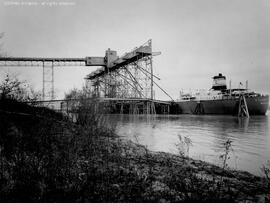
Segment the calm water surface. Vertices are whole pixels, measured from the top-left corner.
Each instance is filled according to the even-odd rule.
[[[108,118],[111,124],[116,125],[117,133],[127,139],[140,142],[140,144],[147,145],[150,150],[178,153],[176,145],[179,141],[178,135],[187,136],[191,139],[192,143],[190,147],[189,154],[192,158],[199,159],[219,165],[221,165],[220,155],[224,153],[224,142],[229,139],[232,140],[232,146],[233,150],[230,153],[229,167],[236,169],[245,170],[258,175],[262,175],[260,168],[268,160],[270,160],[270,115],[266,116],[254,116],[248,119],[241,119],[231,116],[210,116],[206,115],[202,116],[188,115],[159,115],[155,116],[137,115],[109,115]]]

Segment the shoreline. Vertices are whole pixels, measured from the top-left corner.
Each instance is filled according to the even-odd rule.
[[[142,175],[145,171],[155,171],[155,175],[163,178],[156,178],[160,187],[160,191],[172,189],[164,183],[166,179],[171,174],[166,172],[176,173],[180,170],[186,172],[185,177],[179,176],[189,181],[195,178],[198,185],[206,183],[212,186],[215,191],[214,185],[217,183],[223,184],[223,189],[227,187],[236,194],[237,192],[238,197],[235,196],[234,202],[243,202],[247,201],[254,202],[264,202],[270,200],[269,182],[267,182],[266,178],[257,176],[245,171],[227,169],[223,169],[217,165],[183,156],[170,153],[149,151],[145,146],[135,143],[129,140],[120,140],[123,149],[122,156],[126,156],[133,161],[136,168],[140,168]],[[227,191],[219,191],[221,199],[228,201],[230,199],[228,196]],[[209,188],[205,188],[205,191],[201,190],[201,192],[209,193]]]
[[[162,152],[152,152],[142,145],[137,144],[129,140],[122,139],[116,135],[114,129],[108,129],[102,116],[87,112],[82,108],[76,124],[72,122],[61,114],[45,108],[29,106],[13,100],[0,100],[1,114],[0,118],[1,134],[0,150],[1,154],[0,169],[2,181],[0,195],[4,202],[90,202],[192,202],[196,201],[203,202],[265,202],[270,201],[270,180],[256,176],[244,171],[225,170],[213,164],[183,156]]]
[[[122,136],[144,145],[148,146],[150,150],[166,152],[176,154],[180,153],[176,146],[179,142],[178,136],[189,137],[192,142],[189,152],[190,157],[212,163],[220,166],[222,165],[220,157],[224,150],[223,144],[228,139],[232,140],[232,149],[230,152],[230,158],[228,162],[229,167],[236,170],[244,170],[258,176],[262,176],[261,168],[269,159],[269,151],[267,139],[268,132],[269,120],[267,116],[261,116],[253,117],[248,120],[240,120],[236,117],[228,116],[218,116],[214,115],[197,117],[189,116],[190,115],[185,116],[175,117],[175,115],[164,116],[154,120],[148,119],[145,115],[144,117],[139,115],[137,120],[131,116],[127,115],[121,119],[118,120],[116,130]],[[112,123],[113,121],[119,118],[116,116],[111,116]],[[211,124],[215,122],[217,123],[217,125]],[[224,133],[221,129],[225,128]]]

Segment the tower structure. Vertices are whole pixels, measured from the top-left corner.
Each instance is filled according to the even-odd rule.
[[[109,49],[106,52],[105,60],[106,66],[100,68],[88,75],[87,75],[86,79],[91,88],[92,88],[93,96],[99,97],[112,98],[135,98],[154,99],[154,93],[153,86],[154,82],[152,55],[152,43],[150,39],[146,43],[141,46],[136,48],[120,57],[117,56],[117,52]]]
[[[43,80],[42,97],[43,101],[48,100],[53,100],[55,98],[54,93],[54,63],[52,62],[44,62],[42,63],[43,69]]]

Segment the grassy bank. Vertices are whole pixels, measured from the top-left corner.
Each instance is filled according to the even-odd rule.
[[[0,175],[1,179],[0,186],[1,202],[34,202],[38,201],[49,202],[192,202],[196,201],[203,202],[247,202],[270,201],[270,185],[267,179],[255,176],[245,172],[225,170],[209,163],[166,153],[157,153],[151,152],[143,146],[128,141],[124,141],[117,137],[112,129],[105,128],[102,117],[91,113],[91,108],[82,108],[77,123],[73,123],[63,116],[48,109],[33,107],[11,100],[0,100],[0,146],[1,158]]]

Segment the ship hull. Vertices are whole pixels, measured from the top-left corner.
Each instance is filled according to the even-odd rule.
[[[181,101],[176,103],[179,105],[180,112],[184,114],[223,114],[234,115],[238,113],[239,99],[240,98],[227,98],[229,99],[212,100],[190,101]],[[248,97],[246,97],[246,101],[248,109],[250,115],[265,115],[266,112],[268,108],[269,102],[269,97],[267,94],[266,96]]]

